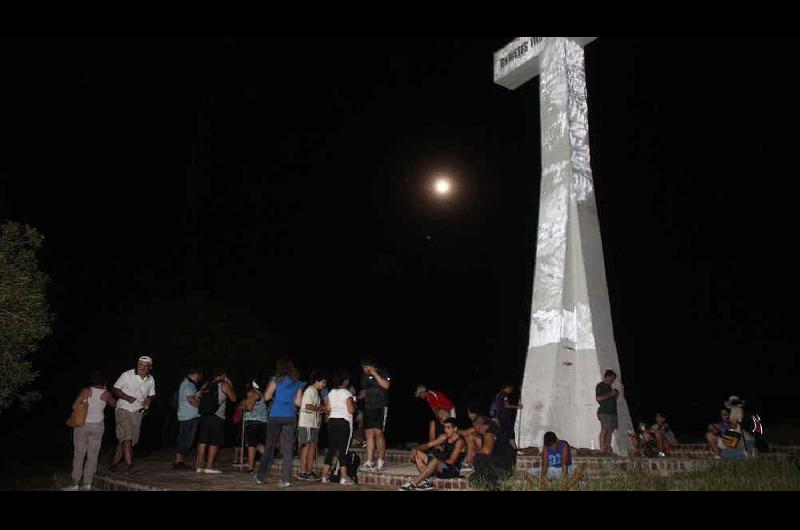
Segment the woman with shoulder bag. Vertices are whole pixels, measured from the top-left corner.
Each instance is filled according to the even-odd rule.
[[[104,411],[107,404],[114,408],[116,401],[113,396],[106,389],[106,380],[101,372],[95,371],[92,375],[89,387],[81,389],[73,404],[73,414],[70,418],[73,424],[73,436],[74,450],[72,474],[72,484],[63,489],[67,491],[91,490],[104,432]],[[81,406],[85,408],[85,420],[81,423],[79,415]],[[82,478],[83,486],[79,486]]]

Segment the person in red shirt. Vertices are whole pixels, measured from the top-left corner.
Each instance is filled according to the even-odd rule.
[[[426,400],[433,412],[435,417],[438,409],[443,409],[449,411],[450,417],[455,418],[456,414],[455,406],[448,396],[441,391],[427,390],[424,385],[418,385],[415,392],[415,397],[421,399]]]

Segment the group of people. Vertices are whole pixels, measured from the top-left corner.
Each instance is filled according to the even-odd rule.
[[[720,419],[708,425],[706,440],[710,449],[717,458],[728,460],[743,460],[756,456],[758,451],[766,452],[770,449],[767,444],[761,419],[756,413],[751,416],[751,428],[749,432],[744,426],[745,417],[744,410],[745,402],[733,394],[725,402],[720,411]]]
[[[286,487],[291,485],[295,439],[300,449],[300,469],[297,475],[298,480],[330,481],[332,471],[341,485],[354,484],[344,465],[354,432],[354,419],[357,401],[364,402],[362,426],[365,432],[367,457],[362,470],[383,470],[386,446],[384,434],[388,412],[388,393],[391,377],[370,358],[361,359],[361,391],[356,395],[346,371],[337,369],[331,377],[320,371],[313,371],[307,382],[300,380],[298,371],[291,359],[283,358],[277,362],[274,373],[263,390],[256,379],[250,381],[244,397],[237,406],[241,411],[243,439],[239,442],[247,448],[247,462],[243,470],[255,473],[257,484],[265,483],[271,470],[278,444],[282,455],[282,467],[279,486]],[[237,398],[226,375],[220,371],[215,372],[211,380],[198,389],[197,382],[203,377],[199,370],[191,370],[178,393],[178,441],[174,468],[190,468],[183,462],[197,433],[197,456],[194,467],[196,472],[215,474],[223,472],[213,465],[216,453],[223,441],[222,424],[225,418],[225,401],[236,402]],[[328,437],[328,446],[321,475],[316,475],[315,466],[323,417]],[[216,397],[209,407],[204,408],[204,394]],[[262,455],[257,467],[255,461],[257,451]],[[208,443],[208,459],[203,458]]]
[[[337,370],[331,378],[319,371],[312,372],[307,384],[299,379],[299,373],[291,359],[283,358],[277,362],[274,375],[266,382],[263,392],[258,380],[251,380],[240,402],[225,369],[215,368],[206,380],[200,368],[190,368],[176,393],[178,428],[174,469],[209,474],[223,473],[215,464],[219,450],[223,445],[227,402],[237,403],[243,425],[243,445],[247,445],[247,471],[254,471],[257,483],[264,484],[272,467],[276,447],[279,442],[283,460],[279,485],[285,487],[291,485],[292,465],[295,438],[300,446],[301,467],[297,479],[329,481],[333,471],[341,485],[354,484],[344,464],[353,434],[353,423],[357,400],[363,403],[362,422],[366,440],[366,460],[360,469],[379,471],[384,468],[386,445],[384,434],[388,415],[388,392],[391,382],[390,375],[370,358],[361,359],[361,390],[355,395],[347,371]],[[148,356],[140,356],[136,368],[123,373],[109,391],[104,377],[98,371],[93,374],[90,386],[80,390],[72,409],[89,404],[85,424],[73,428],[74,449],[72,483],[66,490],[90,490],[96,470],[104,429],[104,410],[107,405],[115,408],[117,446],[109,470],[117,470],[124,457],[127,469],[133,468],[133,447],[138,443],[143,415],[147,414],[155,395],[155,381],[150,372],[154,361]],[[321,477],[314,472],[320,429],[324,416],[328,434],[328,446]],[[186,464],[186,457],[196,446],[196,457],[193,465]],[[255,468],[256,450],[263,455]]]
[[[117,443],[110,469],[116,469],[124,456],[128,469],[133,466],[133,448],[138,442],[143,414],[146,414],[155,396],[155,380],[150,374],[152,359],[148,356],[140,356],[136,367],[121,374],[113,386],[112,391],[107,390],[105,376],[100,372],[95,370],[90,379],[90,385],[80,391],[71,408],[86,407],[86,414],[84,424],[73,428],[73,442],[74,448],[72,472],[72,482],[65,490],[91,490],[98,463],[99,454],[105,429],[104,413],[107,406],[115,407],[115,414]]]
[[[678,441],[676,436],[666,421],[666,417],[660,412],[655,415],[655,422],[650,427],[644,422],[640,422],[638,426],[637,432],[628,432],[632,446],[635,452],[641,456],[650,457],[665,457],[669,450],[677,448]]]
[[[256,483],[263,484],[269,475],[278,445],[283,456],[279,486],[291,486],[294,447],[297,441],[300,458],[299,480],[330,481],[333,475],[342,486],[355,483],[345,464],[354,436],[354,418],[361,418],[367,457],[359,471],[380,471],[384,469],[386,448],[384,433],[388,416],[388,399],[391,377],[370,358],[361,359],[360,390],[357,394],[346,371],[337,369],[331,378],[319,370],[311,373],[307,382],[301,381],[293,361],[283,357],[276,364],[274,375],[266,381],[250,379],[240,400],[225,370],[215,368],[207,379],[200,368],[189,369],[176,394],[178,427],[174,469],[209,474],[223,473],[215,464],[219,450],[223,445],[227,403],[236,403],[236,416],[241,423],[241,438],[237,443],[247,450],[240,458],[244,471],[255,472]],[[514,413],[523,407],[510,401],[514,386],[504,382],[485,415],[476,404],[466,408],[470,426],[459,429],[455,404],[444,392],[419,385],[414,396],[428,403],[434,418],[430,421],[428,440],[413,449],[411,457],[420,474],[400,488],[406,490],[423,490],[433,488],[432,477],[451,478],[460,476],[462,470],[473,470],[478,478],[492,484],[513,471],[518,450],[514,428]],[[102,373],[93,373],[90,386],[81,390],[72,407],[89,404],[85,425],[74,428],[74,456],[71,489],[91,489],[104,429],[104,408],[110,406],[115,408],[117,446],[109,469],[116,470],[124,457],[127,468],[133,468],[133,448],[138,442],[142,420],[155,398],[155,381],[151,374],[152,358],[141,355],[135,368],[122,373],[109,391]],[[576,483],[583,471],[572,464],[573,448],[551,431],[542,440],[541,465],[532,471],[544,487],[547,478],[563,477],[568,484]],[[721,421],[709,426],[708,444],[722,458],[741,458],[748,438],[742,433],[737,445],[735,432],[741,433],[741,406],[736,402],[721,411]],[[600,452],[609,453],[613,432],[618,428],[617,409],[618,390],[612,388],[617,375],[608,369],[597,387]],[[635,449],[647,456],[663,456],[678,443],[663,414],[658,413],[652,426],[640,423],[638,433],[629,433]],[[327,428],[328,446],[320,476],[315,472],[321,428]],[[192,466],[184,460],[194,447],[197,453]],[[256,467],[256,452],[262,456]]]

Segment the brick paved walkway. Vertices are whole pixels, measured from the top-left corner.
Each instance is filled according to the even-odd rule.
[[[101,454],[101,464],[95,479],[94,489],[121,491],[129,490],[146,491],[393,491],[416,475],[415,466],[410,463],[410,451],[388,450],[386,457],[386,469],[381,473],[359,472],[359,484],[350,486],[302,481],[295,478],[299,464],[298,460],[293,461],[293,482],[289,488],[278,487],[281,464],[279,459],[275,461],[272,472],[266,484],[258,486],[252,473],[245,473],[232,466],[233,448],[220,451],[216,467],[224,473],[217,475],[196,473],[192,471],[174,471],[171,466],[174,455],[171,451],[159,451],[148,457],[136,459],[133,470],[128,471],[123,463],[116,472],[108,471],[108,454]],[[656,474],[667,475],[701,468],[718,462],[711,459],[708,450],[704,450],[701,445],[691,446],[686,444],[668,458],[636,458],[581,456],[575,458],[576,463],[585,464],[587,471],[586,480],[636,470],[643,470]],[[436,490],[466,490],[470,488],[467,480],[468,472],[462,472],[462,478],[448,480],[434,479]],[[517,470],[538,466],[538,456],[519,456],[517,462]],[[54,478],[57,487],[67,485],[70,481],[68,473],[58,473]],[[784,453],[763,455],[771,458],[786,457]],[[320,455],[318,473],[322,465],[322,459]],[[791,447],[788,453],[797,448]]]
[[[107,461],[100,465],[95,480],[95,489],[122,491],[129,490],[146,491],[386,491],[394,488],[363,484],[344,486],[337,484],[322,484],[318,482],[302,481],[295,478],[296,470],[293,474],[292,486],[285,488],[278,486],[280,475],[280,464],[275,466],[265,485],[257,485],[254,474],[243,472],[231,465],[233,458],[233,449],[222,449],[220,453],[215,467],[224,473],[216,475],[198,473],[191,471],[176,471],[172,469],[173,452],[158,452],[148,457],[135,460],[133,469],[128,471],[123,463],[116,471],[109,471]]]

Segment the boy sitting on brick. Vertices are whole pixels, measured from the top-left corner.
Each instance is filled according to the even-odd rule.
[[[561,477],[567,490],[576,485],[584,473],[584,465],[580,465],[576,468],[572,461],[572,451],[568,442],[564,440],[559,440],[554,432],[547,432],[544,436],[540,467],[528,471],[532,476],[540,479],[540,489],[546,489],[548,481]]]
[[[434,489],[431,478],[434,474],[439,478],[447,479],[460,477],[461,465],[465,457],[466,445],[464,438],[458,433],[457,422],[454,418],[449,418],[444,421],[444,433],[432,441],[420,445],[412,450],[412,460],[416,465],[420,473],[415,479],[403,485],[400,489],[405,491],[426,490]],[[428,453],[427,451],[441,446],[444,450]]]

